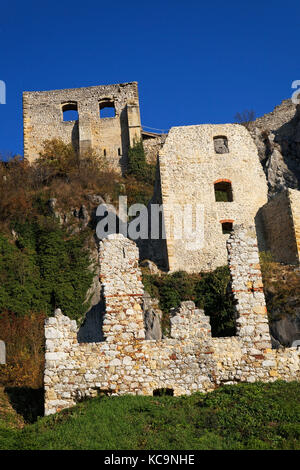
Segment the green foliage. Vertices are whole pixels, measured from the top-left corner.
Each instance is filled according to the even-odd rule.
[[[178,307],[182,301],[190,300],[194,301],[197,307],[204,309],[206,315],[210,316],[212,331],[213,336],[231,336],[235,334],[235,311],[232,298],[227,288],[230,281],[230,275],[228,266],[217,268],[213,273],[193,274],[188,274],[184,272],[178,272],[168,275],[152,275],[143,270],[143,281],[145,289],[151,296],[159,299],[160,307],[163,312],[162,326],[164,334],[168,334],[170,327],[170,309]]]
[[[296,382],[287,383],[279,381],[267,384],[263,383],[228,385],[206,394],[197,393],[190,396],[179,397],[163,396],[148,397],[144,396],[100,397],[82,402],[73,408],[65,410],[52,416],[41,418],[34,424],[27,425],[21,430],[14,430],[0,421],[0,449],[67,449],[86,450],[90,449],[117,450],[173,450],[278,449],[300,449],[300,384]]]
[[[130,147],[128,153],[128,162],[129,160],[127,174],[132,175],[139,181],[143,181],[154,184],[155,174],[155,166],[147,163],[145,155],[142,140],[134,143],[133,147]]]
[[[52,220],[46,221],[44,225],[36,222],[30,222],[14,225],[18,236],[16,243],[12,243],[9,239],[0,234],[0,311],[7,310],[20,315],[25,315],[31,312],[43,312],[50,316],[56,307],[60,307],[64,313],[72,318],[78,319],[83,314],[87,307],[86,301],[86,295],[92,281],[93,273],[89,268],[90,261],[88,252],[84,247],[84,238],[78,235],[70,237]]]
[[[204,309],[206,315],[210,316],[210,321],[213,335],[218,337],[223,336],[232,336],[236,334],[235,321],[235,310],[232,296],[228,289],[228,287],[230,280],[230,272],[228,266],[226,266],[217,268],[213,273],[204,273],[195,287],[196,299],[196,305]]]
[[[227,202],[229,201],[229,197],[227,192],[226,191],[216,190],[215,193],[215,198],[216,202]]]

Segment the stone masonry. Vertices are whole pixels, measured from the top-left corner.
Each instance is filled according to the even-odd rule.
[[[123,170],[127,167],[128,149],[135,141],[141,139],[141,129],[138,92],[138,87],[136,82],[121,84],[97,86],[70,89],[36,92],[23,92],[24,147],[24,157],[30,162],[34,162],[43,148],[44,141],[58,138],[67,144],[72,143],[74,147],[83,153],[92,147],[98,155],[106,158],[110,166],[117,171]],[[64,110],[78,112],[78,119],[69,121],[63,121]],[[114,108],[115,116],[101,118],[101,111],[105,108]]]
[[[226,242],[233,224],[251,225],[255,222],[260,249],[272,251],[276,261],[299,265],[300,236],[299,191],[285,188],[299,188],[300,107],[293,104],[291,100],[286,100],[272,112],[247,125],[248,130],[239,124],[205,125],[173,127],[168,135],[142,131],[137,82],[58,90],[23,93],[24,143],[24,157],[30,162],[34,162],[42,151],[45,140],[56,138],[71,144],[82,154],[92,148],[97,155],[104,158],[112,169],[124,173],[128,164],[128,149],[138,140],[142,139],[148,163],[155,163],[158,155],[157,174],[154,192],[150,205],[159,205],[163,214],[162,224],[167,236],[139,241],[141,258],[153,260],[161,269],[172,272],[182,270],[189,272],[210,271],[226,263]],[[189,216],[183,218],[179,215],[188,206],[192,208],[191,225],[192,235],[176,237],[177,230]],[[77,120],[63,120],[66,111],[77,111]],[[196,206],[203,209],[200,214],[201,222],[196,228]],[[103,117],[103,111],[108,108],[114,111],[114,117]],[[263,167],[267,176],[269,187],[269,196],[283,189],[267,203],[268,186]],[[217,199],[217,192],[229,198]]]
[[[299,265],[300,257],[300,191],[293,189],[287,189],[273,196],[271,200],[261,208],[266,244],[266,249],[271,252],[275,261],[295,265]]]
[[[224,125],[202,125],[174,127],[170,130],[165,143],[159,154],[159,162],[161,201],[163,205],[166,240],[167,260],[169,271],[183,270],[189,272],[209,271],[225,264],[227,259],[226,244],[229,234],[224,228],[234,224],[252,225],[258,211],[267,201],[267,183],[254,142],[246,128],[237,124],[228,124]],[[189,204],[193,212],[191,217],[193,222],[194,239],[198,241],[202,240],[202,246],[196,247],[191,241],[192,237],[178,237],[176,232],[180,223],[176,217]],[[197,206],[202,208],[200,224],[195,225]],[[217,198],[221,193],[222,199]]]
[[[228,259],[231,272],[233,293],[236,299],[237,319],[237,337],[212,338],[208,317],[191,302],[184,302],[171,315],[171,337],[160,340],[145,340],[143,318],[141,308],[143,289],[138,261],[138,250],[135,244],[121,235],[111,235],[100,243],[100,277],[103,287],[103,298],[106,306],[103,323],[104,341],[97,343],[79,343],[77,339],[78,328],[75,321],[70,319],[57,310],[54,317],[47,319],[45,325],[46,349],[44,382],[45,388],[45,414],[48,415],[73,405],[83,397],[92,397],[101,392],[111,394],[137,394],[152,395],[155,390],[162,388],[173,389],[174,395],[189,394],[196,391],[209,392],[224,383],[253,382],[257,380],[272,381],[281,378],[288,381],[300,379],[299,365],[300,353],[296,348],[271,350],[267,316],[258,257],[257,243],[254,228],[239,226],[230,236],[228,243]]]

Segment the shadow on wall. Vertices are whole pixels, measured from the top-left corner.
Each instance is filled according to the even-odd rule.
[[[100,342],[104,341],[104,338],[102,329],[103,321],[103,317],[105,310],[104,301],[100,300],[98,304],[93,306],[86,314],[84,322],[79,329],[77,336],[77,341],[80,343],[89,343]]]
[[[123,176],[126,171],[128,164],[128,151],[130,143],[129,140],[128,118],[127,114],[127,107],[121,111],[120,117],[121,135],[122,155],[120,159],[119,158],[119,162],[122,172]]]
[[[8,396],[11,405],[16,412],[21,415],[26,423],[33,423],[40,417],[44,415],[44,388],[35,389],[26,387],[6,387],[5,392]]]
[[[154,213],[152,219],[152,205],[162,207],[162,200],[161,183],[159,162],[159,158],[157,157],[153,195],[147,207],[148,211],[148,239],[144,240],[140,239],[136,241],[139,251],[139,258],[142,262],[144,260],[149,260],[156,264],[157,267],[162,271],[168,272],[169,269],[168,260],[167,241],[166,241],[164,220],[162,210],[159,213],[158,225],[154,231],[154,233],[158,232],[158,237],[152,237],[152,224],[153,220],[158,220]]]
[[[300,319],[299,314],[289,315],[284,316],[278,320],[270,322],[270,332],[272,336],[278,343],[276,347],[284,346],[285,347],[298,346],[298,344],[292,344],[295,342],[300,340]]]
[[[256,232],[257,241],[258,245],[258,252],[267,251],[267,236],[266,234],[264,225],[262,208],[260,208],[256,214],[254,220]]]
[[[72,132],[71,139],[73,148],[77,153],[79,150],[79,124],[78,120],[76,120],[73,127]]]

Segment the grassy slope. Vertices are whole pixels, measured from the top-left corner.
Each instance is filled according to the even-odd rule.
[[[13,448],[18,434],[17,430],[22,428],[24,426],[24,422],[20,415],[18,415],[9,402],[8,397],[4,391],[3,387],[0,386],[0,449]]]
[[[40,419],[34,424],[25,426],[22,430],[13,430],[7,426],[7,434],[0,426],[0,449],[95,449],[116,450],[145,449],[152,450],[171,449],[175,450],[214,449],[300,449],[300,384],[295,382],[289,383],[277,382],[272,384],[242,384],[223,387],[209,394],[195,394],[189,397],[152,397],[132,396],[96,398],[82,403],[73,408],[52,416]]]

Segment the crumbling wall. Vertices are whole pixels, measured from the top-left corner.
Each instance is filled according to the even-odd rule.
[[[92,147],[100,156],[105,157],[112,168],[119,172],[126,170],[128,155],[128,148],[134,141],[141,139],[141,128],[139,106],[138,88],[136,82],[122,84],[97,86],[82,88],[36,92],[23,92],[24,147],[24,156],[29,162],[33,162],[38,156],[43,147],[43,141],[59,137],[66,144],[70,143],[82,153]],[[69,106],[78,110],[78,120],[68,121],[63,121],[63,108]],[[106,103],[115,109],[115,117],[105,118],[100,118],[101,112],[100,107]]]
[[[156,164],[157,159],[159,151],[160,151],[166,139],[167,135],[165,134],[159,134],[155,135],[153,134],[150,138],[147,134],[149,133],[142,132],[143,145],[147,162],[150,164]]]
[[[266,249],[271,252],[275,261],[290,264],[299,265],[300,233],[300,191],[288,189],[277,194],[266,204],[262,207],[261,211],[263,219],[264,229],[266,236]]]
[[[227,243],[228,255],[228,260],[231,276],[231,287],[236,303],[237,320],[236,318],[237,335],[249,349],[253,348],[261,351],[271,347],[271,337],[270,339],[268,320],[261,271],[260,267],[256,234],[253,226],[246,227],[242,225],[234,228],[238,235],[230,237]]]
[[[103,324],[105,340],[98,343],[78,343],[76,322],[56,311],[55,316],[47,319],[45,325],[46,347],[44,384],[45,388],[45,415],[50,414],[73,405],[83,397],[91,397],[100,392],[116,394],[137,394],[152,395],[156,389],[165,388],[173,389],[174,395],[189,394],[195,391],[210,391],[223,383],[252,382],[256,380],[271,381],[281,378],[285,380],[300,380],[299,364],[300,352],[295,348],[284,350],[271,350],[268,330],[267,315],[262,288],[254,228],[241,227],[236,228],[228,243],[228,254],[234,295],[237,303],[237,336],[225,338],[212,338],[208,317],[191,302],[183,302],[173,314],[171,320],[171,337],[160,340],[145,340],[141,307],[143,288],[141,282],[141,273],[137,264],[138,250],[135,244],[121,235],[111,235],[100,244],[101,270],[100,274],[103,286],[103,296],[106,306]]]
[[[208,125],[173,127],[170,131],[159,156],[162,202],[164,206],[164,218],[166,231],[167,257],[170,271],[183,270],[189,272],[210,271],[225,264],[227,259],[226,242],[229,236],[222,228],[223,223],[245,224],[252,225],[259,208],[267,202],[267,182],[259,160],[256,147],[249,133],[244,126],[233,124],[224,125]],[[196,211],[198,206],[201,221],[196,228],[195,222],[192,230],[195,235],[192,244],[190,235],[179,237],[176,232],[179,226],[178,215],[189,204],[193,212],[192,220],[196,220]],[[230,196],[228,201],[217,201],[216,191],[218,183],[229,188]],[[220,140],[224,142],[224,149],[218,145]],[[201,216],[200,206],[204,208]]]

